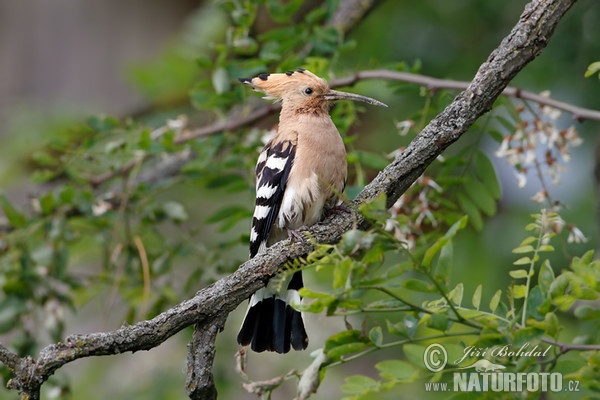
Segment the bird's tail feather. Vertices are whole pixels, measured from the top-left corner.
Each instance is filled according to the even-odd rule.
[[[252,296],[249,308],[237,338],[238,343],[245,346],[250,345],[252,350],[257,352],[268,351],[274,351],[278,353],[286,353],[292,348],[296,350],[304,350],[308,344],[308,337],[304,325],[301,313],[293,308],[290,304],[295,301],[299,302],[300,298],[298,291],[302,286],[301,271],[297,271],[291,281],[286,292],[283,296],[275,294],[266,288],[260,290]]]

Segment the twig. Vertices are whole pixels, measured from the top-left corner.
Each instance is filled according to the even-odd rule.
[[[20,357],[16,354],[12,352],[0,343],[0,362],[6,366],[10,370],[14,373],[20,361]]]
[[[544,342],[559,348],[559,352],[561,355],[566,353],[570,351],[600,351],[600,344],[578,344],[568,343],[557,341],[553,339],[545,338],[540,339]]]
[[[346,77],[334,79],[331,83],[331,87],[347,86],[351,86],[362,80],[377,79],[406,82],[421,85],[431,90],[466,90],[469,86],[471,82],[441,79],[424,75],[383,69],[360,71]],[[515,87],[507,87],[502,91],[502,95],[519,99],[529,100],[539,104],[549,106],[570,113],[576,121],[589,120],[600,121],[600,111],[581,107],[528,91]]]

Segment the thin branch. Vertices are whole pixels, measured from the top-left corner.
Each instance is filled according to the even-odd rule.
[[[471,82],[441,79],[424,75],[383,69],[360,71],[346,77],[334,79],[331,83],[331,87],[347,86],[351,86],[362,80],[377,79],[406,82],[420,85],[432,90],[466,90],[469,86]],[[599,111],[578,106],[515,87],[507,87],[502,91],[502,95],[519,99],[529,100],[539,104],[549,106],[570,113],[576,121],[591,120],[600,121],[600,111]]]
[[[343,233],[356,226],[366,226],[365,218],[348,208],[333,214],[322,223],[313,226],[307,231],[312,240],[291,242],[287,240],[275,244],[262,253],[242,264],[236,272],[199,291],[194,297],[179,304],[148,321],[144,321],[109,332],[70,336],[62,343],[53,344],[43,349],[35,361],[29,357],[21,358],[9,387],[20,391],[34,399],[39,398],[39,389],[48,377],[65,364],[77,359],[90,356],[116,354],[126,351],[147,350],[157,346],[182,329],[193,324],[210,325],[229,313],[259,288],[291,259],[305,256],[314,249],[313,240],[318,243],[335,243],[339,241]],[[468,87],[456,97],[450,105],[427,125],[402,154],[383,170],[358,196],[353,204],[357,206],[385,194],[389,207],[421,175],[428,165],[450,145],[460,138],[478,118],[491,109],[494,102],[514,76],[543,50],[561,18],[576,0],[535,0],[528,4],[515,27],[483,64]],[[0,351],[4,358],[14,365],[15,359]]]
[[[368,13],[380,2],[376,0],[346,0],[340,3],[335,13],[330,20],[327,25],[335,27],[339,31],[343,33],[347,33]]]
[[[559,347],[559,352],[561,355],[566,353],[570,351],[600,351],[600,344],[580,344],[568,343],[557,341],[553,339],[547,338],[541,338],[542,341],[551,345]]]
[[[10,370],[14,373],[20,361],[20,357],[16,354],[12,352],[0,343],[0,362],[6,366]]]

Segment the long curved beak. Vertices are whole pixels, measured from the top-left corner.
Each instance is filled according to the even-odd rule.
[[[373,105],[384,107],[389,107],[384,103],[379,101],[372,98],[351,93],[333,90],[329,90],[329,91],[321,96],[326,100],[349,100],[358,101]]]

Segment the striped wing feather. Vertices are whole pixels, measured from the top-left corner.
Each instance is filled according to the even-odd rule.
[[[253,257],[265,248],[273,227],[273,225],[279,213],[286,187],[290,171],[293,164],[296,148],[294,144],[288,140],[275,143],[269,142],[262,151],[258,161],[256,169],[257,181],[257,190],[255,208],[252,222],[250,246],[250,256]]]

